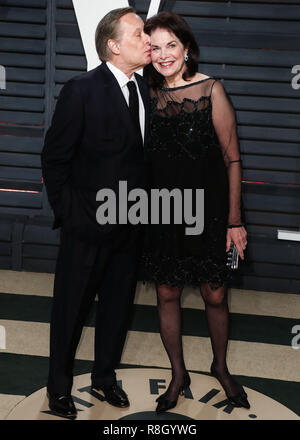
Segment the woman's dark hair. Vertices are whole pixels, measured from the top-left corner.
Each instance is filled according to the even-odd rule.
[[[144,28],[144,32],[150,36],[153,31],[159,28],[164,29],[174,34],[181,42],[185,48],[188,48],[188,59],[186,62],[186,69],[182,76],[184,80],[187,80],[195,74],[198,70],[199,49],[192,31],[184,19],[179,15],[172,12],[162,11],[157,14],[146,21]],[[144,76],[150,86],[154,89],[161,87],[164,81],[164,76],[159,73],[153,66],[151,63],[144,68]]]

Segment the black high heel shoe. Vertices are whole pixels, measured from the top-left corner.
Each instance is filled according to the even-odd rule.
[[[176,400],[172,400],[167,399],[167,392],[166,392],[159,396],[156,400],[158,403],[156,410],[157,415],[158,414],[164,412],[173,408],[177,405],[178,397],[180,395],[184,395],[185,390],[190,386],[191,380],[189,375],[188,372],[185,372],[184,375],[183,385],[179,388],[178,394]]]
[[[229,396],[225,390],[225,392],[226,396],[230,403],[231,404],[237,407],[243,407],[247,409],[250,409],[250,405],[247,399],[247,395],[242,386],[241,387],[241,391],[237,394],[234,396]],[[211,366],[210,370],[212,375],[219,381],[223,388],[224,388],[213,366],[213,364],[211,364]]]

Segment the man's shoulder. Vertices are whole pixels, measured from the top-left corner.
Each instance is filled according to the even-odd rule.
[[[74,83],[75,84],[82,85],[90,83],[93,80],[97,77],[99,76],[101,77],[103,70],[101,67],[101,65],[100,65],[95,68],[91,70],[77,75],[70,79],[69,81]]]
[[[95,68],[87,72],[82,73],[71,78],[65,83],[64,88],[82,91],[83,92],[91,87],[94,88],[95,86],[100,87],[105,84],[106,74],[105,70],[100,65]]]

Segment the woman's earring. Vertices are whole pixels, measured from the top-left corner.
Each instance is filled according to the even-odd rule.
[[[184,53],[184,58],[185,62],[187,62],[189,57],[188,58],[188,54],[186,53]]]

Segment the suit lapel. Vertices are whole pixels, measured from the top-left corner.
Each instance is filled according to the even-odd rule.
[[[115,115],[122,120],[125,126],[129,129],[133,136],[137,135],[136,134],[136,129],[134,123],[130,114],[128,106],[122,91],[114,75],[107,66],[105,62],[101,62],[103,63],[97,68],[102,72],[102,78],[104,78],[106,89],[114,108]],[[148,88],[144,80],[139,75],[135,75],[143,101],[145,110],[145,143],[148,138],[150,130],[150,100],[149,95]]]
[[[137,80],[140,92],[143,100],[145,112],[145,134],[144,139],[145,137],[145,143],[144,141],[145,144],[149,136],[150,130],[150,99],[149,95],[148,88],[145,82],[139,75],[135,75],[136,80]]]
[[[107,93],[109,97],[110,102],[112,102],[114,111],[114,115],[116,119],[120,119],[123,123],[134,136],[135,134],[135,127],[131,117],[127,103],[118,82],[113,74],[107,66],[104,61],[99,67],[104,75],[105,84]]]

